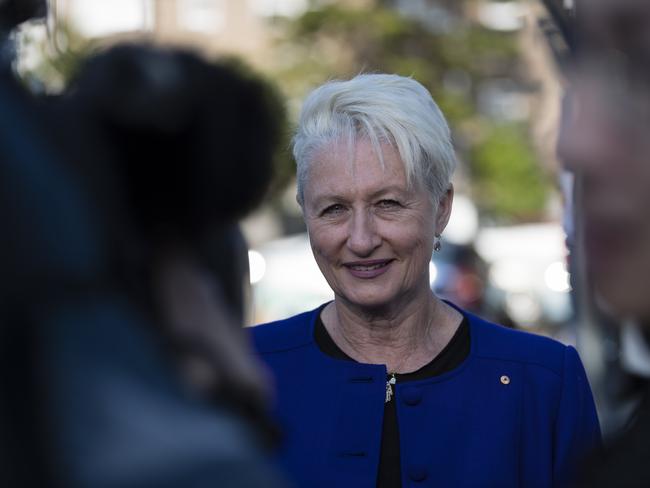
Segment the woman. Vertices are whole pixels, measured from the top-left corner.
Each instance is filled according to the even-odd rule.
[[[430,288],[428,265],[433,251],[440,249],[440,237],[450,216],[453,194],[450,179],[456,162],[446,121],[428,92],[417,81],[399,76],[377,74],[324,84],[305,101],[293,147],[298,167],[298,194],[316,261],[335,294],[334,301],[298,316],[252,329],[256,348],[275,376],[278,400],[276,414],[287,435],[279,458],[301,487],[436,486],[558,486],[568,483],[573,466],[584,451],[599,441],[599,428],[590,389],[576,351],[552,340],[510,330],[487,322],[435,297]]]

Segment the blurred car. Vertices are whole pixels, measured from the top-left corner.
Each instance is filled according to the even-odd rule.
[[[272,241],[249,252],[249,256],[253,301],[253,312],[252,323],[260,323],[283,318],[314,308],[321,304],[334,298],[334,294],[321,273],[313,257],[307,234],[302,233]]]
[[[479,231],[476,241],[476,250],[488,265],[488,277],[485,297],[489,308],[502,316],[497,319],[503,323],[510,321],[519,328],[530,328],[557,336],[561,329],[572,317],[572,310],[564,231],[559,223],[540,223],[503,227],[484,228]]]

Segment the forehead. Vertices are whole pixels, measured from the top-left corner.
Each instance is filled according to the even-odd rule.
[[[309,168],[306,184],[307,193],[314,192],[349,192],[376,191],[386,187],[398,187],[407,191],[407,180],[404,165],[396,148],[388,143],[373,144],[369,139],[364,137],[350,143],[346,141],[337,140],[325,144],[315,153]]]

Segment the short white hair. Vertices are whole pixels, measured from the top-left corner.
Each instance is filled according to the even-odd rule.
[[[426,88],[412,78],[389,74],[361,74],[349,80],[334,80],[321,85],[310,93],[303,105],[297,129],[293,139],[293,152],[297,167],[297,197],[300,204],[304,204],[304,190],[309,168],[317,151],[329,143],[341,141],[349,142],[352,148],[359,137],[367,137],[373,145],[382,163],[381,143],[388,143],[396,147],[404,166],[408,185],[419,183],[430,192],[434,205],[450,187],[451,178],[457,164],[449,128],[444,116]]]

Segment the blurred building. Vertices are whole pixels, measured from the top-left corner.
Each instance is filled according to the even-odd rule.
[[[240,56],[256,65],[269,65],[269,50],[273,37],[276,19],[301,15],[312,5],[332,3],[360,6],[371,4],[372,0],[320,0],[315,2],[307,0],[87,0],[50,0],[51,10],[59,25],[68,25],[84,37],[109,42],[133,38],[144,38],[158,42],[185,45],[200,49],[207,54],[230,54]]]
[[[189,46],[200,49],[207,54],[228,53],[241,56],[255,63],[263,60],[269,41],[268,19],[276,15],[297,11],[306,6],[305,0],[292,0],[281,2],[258,0],[114,0],[108,2],[102,0],[53,0],[53,13],[59,25],[68,25],[85,38],[102,39],[106,42],[131,38],[143,38],[158,42]]]

